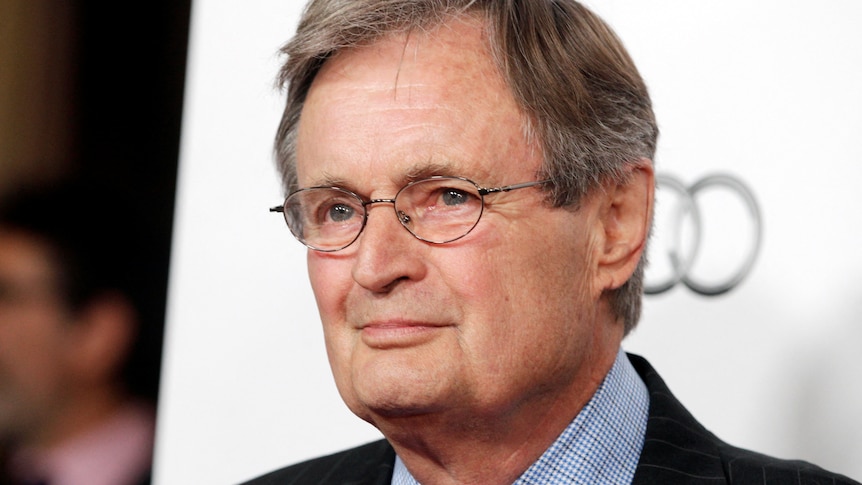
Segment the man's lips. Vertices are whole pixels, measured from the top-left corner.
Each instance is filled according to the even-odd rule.
[[[361,334],[362,341],[370,347],[380,349],[402,347],[409,347],[428,342],[440,331],[452,326],[448,324],[431,323],[420,321],[394,320],[378,321],[362,324],[357,327]]]
[[[430,328],[450,326],[452,325],[448,323],[438,323],[422,320],[417,320],[401,318],[389,318],[387,319],[377,319],[357,324],[356,327],[361,330],[368,328],[389,328],[422,327],[432,327]]]

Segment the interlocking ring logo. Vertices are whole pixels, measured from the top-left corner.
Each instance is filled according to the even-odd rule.
[[[666,252],[670,275],[662,278],[658,281],[650,281],[651,271],[647,271],[645,294],[658,294],[668,291],[681,283],[697,294],[708,296],[717,296],[730,291],[742,282],[752,270],[760,249],[762,236],[762,219],[760,209],[752,191],[741,181],[732,175],[718,174],[706,176],[688,187],[676,177],[660,173],[656,176],[657,184],[656,203],[659,209],[668,208],[670,248],[652,248],[649,260],[653,263],[657,256],[656,250]],[[733,197],[741,201],[749,218],[751,234],[747,249],[741,257],[735,255],[736,265],[729,265],[736,269],[732,274],[711,279],[696,270],[696,264],[715,255],[704,254],[704,216],[701,198],[706,190],[721,192],[722,197]],[[729,238],[745,236],[731,230],[718,236]],[[676,200],[667,200],[664,195],[676,195]],[[713,209],[709,215],[723,216]],[[741,218],[735,217],[732,222],[739,223]]]

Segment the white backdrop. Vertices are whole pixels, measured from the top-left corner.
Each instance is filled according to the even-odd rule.
[[[862,217],[860,213],[862,170],[862,3],[852,0],[827,0],[814,4],[797,0],[594,0],[587,2],[613,26],[625,42],[650,86],[662,132],[657,159],[658,169],[690,183],[714,171],[731,173],[751,186],[763,210],[764,236],[760,256],[750,277],[736,290],[719,298],[700,298],[683,287],[647,299],[641,325],[623,347],[648,357],[680,399],[703,423],[729,442],[785,457],[802,457],[862,480],[862,391],[859,352],[862,341]],[[233,484],[276,467],[373,439],[379,433],[350,414],[337,395],[326,361],[319,322],[306,275],[304,248],[294,241],[278,215],[266,212],[283,197],[269,152],[283,100],[272,87],[278,64],[277,48],[292,34],[302,6],[295,0],[259,0],[252,2],[201,0],[194,3],[162,393],[157,441],[155,481],[158,485],[198,483]],[[710,247],[731,247],[746,234],[747,224],[713,210],[703,214]]]

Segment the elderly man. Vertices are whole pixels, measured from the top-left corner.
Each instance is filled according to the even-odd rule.
[[[258,484],[307,484],[716,483],[851,482],[803,462],[780,461],[728,446],[709,433],[678,403],[646,361],[621,352],[621,340],[635,326],[640,314],[645,245],[650,230],[654,181],[652,160],[658,131],[645,85],[619,40],[599,18],[573,0],[322,0],[309,3],[295,38],[288,45],[281,77],[289,96],[277,139],[277,157],[289,196],[280,208],[292,232],[308,249],[308,269],[322,320],[330,363],[341,396],[354,414],[378,427],[386,440],[277,471],[252,482]]]

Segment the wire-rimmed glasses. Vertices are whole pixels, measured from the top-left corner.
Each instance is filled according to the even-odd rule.
[[[366,199],[344,188],[329,186],[319,186],[300,189],[289,194],[282,205],[270,208],[270,212],[281,212],[291,232],[301,243],[314,250],[325,252],[337,251],[348,247],[359,237],[367,222],[369,205],[380,203],[393,203],[395,215],[401,224],[417,239],[436,244],[443,244],[458,240],[469,234],[478,223],[484,210],[484,199],[486,195],[546,184],[551,180],[534,181],[493,188],[484,188],[464,177],[434,176],[411,182],[400,189],[393,199]]]

